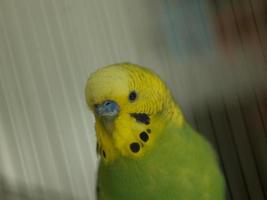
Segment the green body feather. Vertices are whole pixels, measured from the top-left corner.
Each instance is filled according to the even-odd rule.
[[[187,124],[185,123],[181,128],[169,125],[163,129],[164,133],[156,140],[153,149],[142,157],[134,159],[120,156],[113,163],[107,164],[101,161],[99,169],[98,180],[98,199],[101,200],[172,200],[224,200],[224,180],[218,166],[216,156],[210,144],[207,142]]]
[[[216,155],[211,145],[200,135],[193,130],[186,122],[179,107],[176,104],[170,92],[164,82],[155,74],[151,71],[142,67],[133,64],[125,63],[113,65],[100,69],[91,75],[88,80],[85,92],[88,105],[94,113],[96,121],[95,127],[99,146],[98,151],[101,156],[101,160],[98,175],[98,200],[224,200],[224,180],[218,165]],[[113,106],[117,107],[119,111],[118,115],[114,116],[112,120],[108,119],[102,120],[107,115],[99,115],[98,108],[105,108],[107,101],[112,101]],[[135,93],[136,99],[129,98],[133,90]]]

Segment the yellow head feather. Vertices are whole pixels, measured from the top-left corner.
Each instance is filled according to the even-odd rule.
[[[85,92],[87,104],[91,110],[95,113],[94,105],[99,104],[107,100],[111,100],[117,103],[120,107],[120,111],[113,123],[111,130],[107,130],[100,121],[99,117],[95,114],[96,122],[95,125],[100,155],[101,153],[103,159],[108,162],[114,160],[116,157],[121,155],[136,158],[141,157],[152,148],[156,139],[160,134],[166,123],[171,122],[175,123],[179,126],[181,126],[184,120],[179,108],[175,104],[171,95],[165,84],[156,74],[145,68],[132,64],[125,63],[112,65],[99,69],[90,76],[87,82]],[[129,101],[129,95],[132,91],[136,91],[137,97],[135,101]],[[146,123],[138,121],[138,117],[148,117],[149,123]]]

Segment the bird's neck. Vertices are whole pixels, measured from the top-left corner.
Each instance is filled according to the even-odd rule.
[[[163,111],[161,115],[161,120],[165,121],[166,124],[170,123],[170,124],[175,126],[180,127],[185,123],[185,120],[183,115],[180,109],[175,102],[172,97],[171,97],[167,99],[165,104],[164,107]]]
[[[98,134],[98,140],[100,147],[100,154],[102,155],[102,159],[107,163],[110,163],[114,160],[119,156],[127,157],[133,159],[141,158],[150,152],[159,142],[158,138],[165,134],[169,133],[163,130],[169,127],[174,127],[178,128],[183,126],[184,122],[184,118],[179,108],[171,98],[167,100],[165,106],[161,112],[152,115],[142,116],[145,114],[140,114],[140,116],[134,116],[129,114],[121,115],[116,119],[115,124],[112,128],[108,127],[109,130],[114,130],[114,132],[110,133],[106,130],[101,122],[96,126]]]

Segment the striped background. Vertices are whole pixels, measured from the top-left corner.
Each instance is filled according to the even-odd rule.
[[[127,61],[147,66],[157,72],[168,84],[188,119],[194,127],[207,137],[217,150],[226,179],[228,200],[260,200],[267,199],[267,141],[266,38],[266,12],[261,12],[261,8],[267,8],[263,0],[243,0],[242,6],[238,0],[219,1],[171,0],[0,0],[0,199],[59,200],[71,199],[78,200],[95,199],[94,189],[97,160],[95,150],[95,139],[93,125],[93,116],[89,113],[85,103],[83,91],[86,79],[91,72],[104,65]],[[240,8],[246,11],[247,18],[241,21]],[[254,30],[249,37],[243,24],[249,24],[250,30]]]

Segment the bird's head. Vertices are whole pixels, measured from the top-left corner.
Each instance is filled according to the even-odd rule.
[[[104,160],[108,161],[113,160],[119,155],[137,157],[143,156],[146,151],[154,142],[160,131],[168,121],[176,121],[178,124],[183,122],[183,117],[180,111],[176,106],[170,93],[164,82],[153,72],[145,68],[132,64],[125,63],[112,65],[102,68],[91,74],[87,82],[85,92],[87,104],[94,114],[96,121],[96,130],[98,142],[98,150]]]

